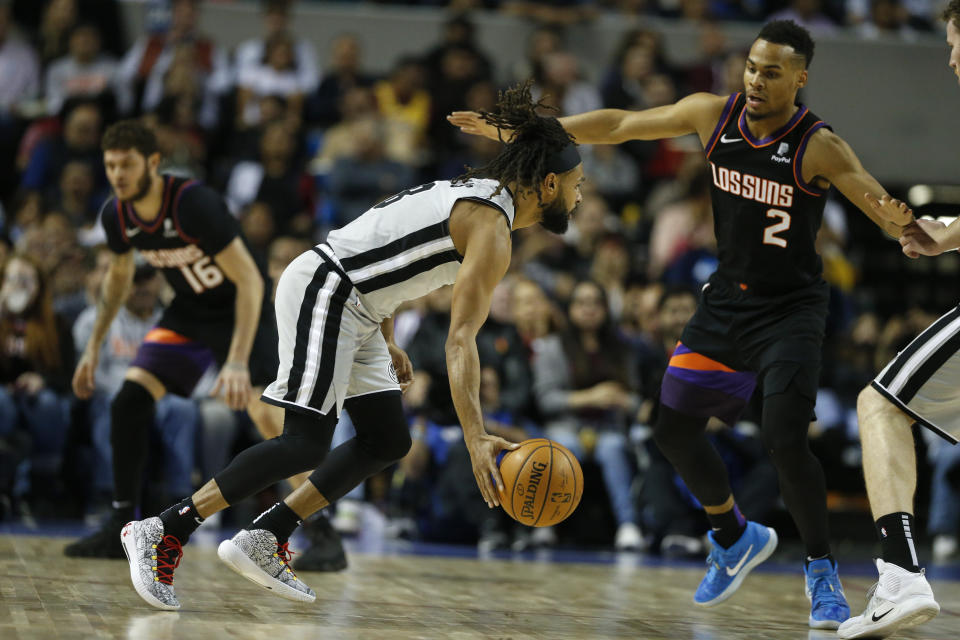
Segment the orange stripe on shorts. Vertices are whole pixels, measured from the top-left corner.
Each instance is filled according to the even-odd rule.
[[[685,354],[674,355],[669,362],[669,366],[702,371],[714,371],[735,372],[735,370],[730,368],[723,364],[700,354],[694,353],[683,353]]]
[[[161,328],[153,328],[145,335],[144,342],[148,342],[166,344],[183,344],[191,342],[190,339],[169,329]]]

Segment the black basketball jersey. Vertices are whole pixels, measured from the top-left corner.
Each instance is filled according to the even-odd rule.
[[[744,95],[738,93],[730,96],[706,148],[706,154],[712,175],[711,195],[719,259],[718,274],[743,289],[766,295],[774,295],[816,283],[822,280],[822,263],[814,243],[821,223],[826,191],[803,181],[801,169],[803,155],[812,134],[826,124],[802,105],[788,123],[769,137],[758,140],[752,136],[747,126]]]
[[[108,247],[117,254],[136,248],[148,263],[161,270],[176,294],[172,306],[197,319],[231,317],[234,313],[236,287],[223,273],[213,258],[240,235],[239,224],[227,209],[221,195],[197,181],[163,175],[164,189],[161,209],[157,218],[149,222],[142,220],[131,205],[122,203],[114,197],[105,203],[99,216],[106,233]]]

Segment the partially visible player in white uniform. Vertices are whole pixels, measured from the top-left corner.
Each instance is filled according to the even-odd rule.
[[[918,560],[914,539],[913,503],[917,479],[915,448],[911,427],[916,422],[956,445],[960,432],[960,309],[959,305],[932,324],[895,357],[858,396],[858,414],[866,486],[882,549],[881,558],[876,561],[880,578],[869,594],[865,611],[841,624],[837,634],[842,638],[886,638],[902,628],[924,623],[935,617],[940,609]],[[960,247],[960,221],[960,217],[948,226],[939,222],[921,219],[906,229],[899,239],[908,257],[933,256]],[[951,52],[948,65],[960,79],[960,0],[951,0],[942,15]],[[874,202],[877,207],[888,204],[886,196],[883,202]]]
[[[575,144],[556,119],[537,116],[527,83],[502,94],[496,114],[487,114],[490,123],[515,133],[494,160],[456,180],[424,184],[389,197],[291,263],[280,278],[276,298],[280,363],[277,379],[264,392],[263,401],[285,408],[284,435],[248,448],[191,497],[155,517],[128,523],[121,532],[135,589],[150,604],[161,609],[178,609],[172,576],[182,554],[181,547],[203,519],[293,473],[314,470],[305,483],[219,547],[220,558],[242,576],[290,600],[312,602],[316,595],[289,567],[288,539],[300,521],[346,494],[357,484],[406,455],[411,443],[400,394],[412,380],[412,366],[406,354],[394,343],[392,314],[401,302],[418,298],[441,286],[453,284],[450,328],[445,348],[452,395],[481,493],[490,508],[499,505],[497,489],[503,486],[495,459],[500,450],[517,446],[485,432],[479,401],[480,366],[475,338],[488,313],[493,290],[506,272],[511,258],[511,231],[538,223],[551,231],[562,234],[581,199],[582,168]],[[349,412],[358,435],[330,451],[330,442],[342,408]]]

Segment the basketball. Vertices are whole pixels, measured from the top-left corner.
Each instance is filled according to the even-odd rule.
[[[551,440],[540,438],[525,441],[514,451],[502,451],[498,458],[504,489],[499,495],[502,508],[514,519],[523,524],[535,527],[543,527],[555,525],[563,521],[575,510],[581,499],[583,491],[583,474],[578,460],[567,448]]]

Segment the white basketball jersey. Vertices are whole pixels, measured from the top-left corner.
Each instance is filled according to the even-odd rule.
[[[462,258],[456,250],[449,229],[449,218],[455,203],[460,200],[475,200],[500,210],[505,217],[508,228],[512,229],[515,214],[512,195],[506,187],[494,196],[499,183],[489,179],[478,179],[452,185],[451,181],[437,181],[406,190],[384,200],[347,225],[328,234],[327,243],[360,295],[361,302],[367,310],[381,320],[390,316],[401,303],[418,298],[442,286],[454,283]]]

